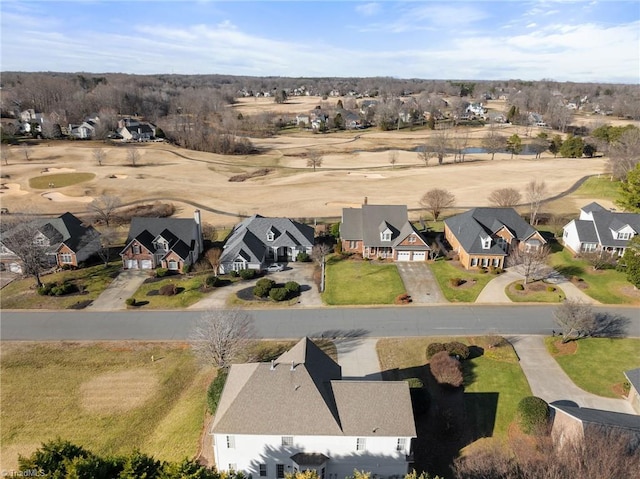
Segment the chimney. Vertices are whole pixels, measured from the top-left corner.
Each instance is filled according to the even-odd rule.
[[[295,365],[294,361],[291,361],[291,366],[290,370],[293,371],[295,370]]]
[[[365,195],[363,204],[366,205],[368,204],[368,196],[367,198]]]
[[[203,244],[202,229],[201,214],[199,209],[194,210],[194,220],[196,224],[197,231],[198,255],[199,256],[203,251]]]
[[[270,370],[275,370],[275,360],[271,360],[271,363]]]

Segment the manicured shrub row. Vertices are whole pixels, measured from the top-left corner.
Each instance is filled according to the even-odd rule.
[[[260,298],[264,298],[268,297],[274,301],[282,301],[297,296],[300,291],[300,285],[294,281],[290,281],[285,284],[284,287],[276,287],[276,282],[268,278],[262,278],[257,281],[256,285],[253,290],[254,295]]]
[[[445,343],[431,343],[427,346],[426,353],[428,360],[437,354],[441,352],[447,352],[447,354],[455,356],[460,359],[464,360],[468,359],[470,352],[468,346],[460,342],[456,341]]]
[[[207,404],[210,412],[213,414],[216,412],[217,408],[228,374],[228,370],[224,369],[221,369],[211,383],[207,391]]]
[[[533,396],[529,396],[523,398],[518,404],[518,418],[519,424],[523,432],[527,434],[544,434],[547,426],[550,415],[550,410],[548,404],[541,398]]]
[[[66,282],[61,283],[47,283],[37,289],[37,293],[40,295],[53,296],[60,296],[73,293],[78,291],[78,288],[72,283]]]
[[[242,269],[244,270],[240,270],[239,275],[243,280],[247,280],[255,278],[256,274],[257,274],[256,270],[252,269]]]

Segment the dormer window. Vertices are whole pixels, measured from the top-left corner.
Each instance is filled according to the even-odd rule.
[[[388,228],[380,233],[381,241],[385,241],[390,242],[392,238],[392,233]]]
[[[482,245],[482,249],[490,249],[491,245],[491,238],[489,237],[483,237],[482,239],[481,237]]]
[[[274,231],[270,230],[267,232],[267,241],[274,241],[275,237]]]
[[[631,232],[618,232],[617,239],[620,240],[627,240],[631,239],[633,235],[632,234]]]

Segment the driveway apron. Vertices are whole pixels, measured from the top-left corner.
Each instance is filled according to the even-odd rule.
[[[371,338],[348,338],[335,341],[338,355],[338,362],[342,369],[342,375],[343,379],[354,380],[362,380],[377,381],[382,380],[376,347],[377,339]]]
[[[396,262],[397,268],[407,292],[411,297],[414,304],[445,303],[447,302],[443,295],[437,282],[428,264],[423,262]]]
[[[541,398],[549,403],[562,400],[575,402],[578,406],[616,412],[634,414],[633,410],[629,402],[623,399],[606,398],[589,393],[576,386],[546,349],[543,336],[513,336],[508,338],[520,359],[520,365],[528,380],[533,395]]]

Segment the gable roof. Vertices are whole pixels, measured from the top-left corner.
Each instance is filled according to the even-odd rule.
[[[394,246],[412,232],[416,232],[408,220],[408,213],[406,205],[364,205],[360,208],[344,208],[342,214],[342,221],[340,227],[341,238],[347,240],[362,240],[365,246],[380,247]],[[388,228],[392,233],[391,241],[381,241],[381,233]]]
[[[533,227],[523,220],[521,216],[512,208],[477,207],[444,220],[445,224],[467,253],[506,256],[506,252],[493,240],[489,249],[482,249],[482,239],[492,236],[504,227],[519,241],[523,241],[529,238],[537,232]]]
[[[640,368],[636,368],[636,369],[625,371],[624,374],[633,387],[637,390],[636,391],[640,392]]]
[[[589,426],[603,426],[609,428],[613,428],[625,430],[633,432],[637,434],[640,433],[640,416],[636,415],[588,408],[583,408],[576,406],[572,406],[552,403],[550,406],[567,414],[580,421],[584,427]]]
[[[153,253],[156,249],[153,244],[154,240],[160,236],[167,240],[169,244],[169,250],[175,252],[183,259],[187,258],[190,251],[195,249],[200,240],[197,236],[199,231],[195,219],[191,218],[157,218],[135,217],[132,219],[125,247],[123,251],[127,249],[133,240],[136,240]]]
[[[269,435],[392,436],[415,436],[415,428],[408,386],[406,382],[341,381],[341,367],[308,338],[304,338],[272,363],[257,363],[232,365],[220,401],[212,427],[214,433]]]
[[[265,217],[256,214],[237,224],[225,244],[221,259],[222,263],[233,262],[239,255],[252,263],[260,263],[264,258],[267,246],[280,247],[311,247],[314,243],[314,232],[313,228],[288,218],[272,217]],[[267,235],[270,231],[274,236],[273,241],[267,241]]]

